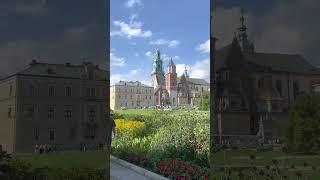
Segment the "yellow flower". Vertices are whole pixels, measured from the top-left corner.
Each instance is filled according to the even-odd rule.
[[[138,131],[144,128],[144,122],[137,121],[133,121],[126,119],[116,119],[115,122],[116,124],[116,128],[117,132],[121,134],[121,133],[128,132],[133,132]]]

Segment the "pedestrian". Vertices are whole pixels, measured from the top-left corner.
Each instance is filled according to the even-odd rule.
[[[39,147],[37,143],[35,146],[34,153],[38,153],[39,149]]]
[[[39,153],[42,154],[44,150],[42,143],[39,148]]]
[[[112,132],[115,138],[116,135],[116,128],[115,130],[116,125],[114,119],[114,115],[112,111],[111,110],[110,115],[108,129],[107,134],[108,132],[107,137],[107,150],[110,150],[112,141]]]

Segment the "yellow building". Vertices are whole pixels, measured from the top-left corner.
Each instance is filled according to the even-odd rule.
[[[145,85],[138,81],[134,82],[120,81],[120,82],[110,87],[110,108],[113,110],[117,110],[123,108],[136,108],[149,107],[154,105],[154,100],[153,95],[154,91],[152,87]]]
[[[33,61],[28,68],[0,80],[0,143],[3,149],[9,152],[32,152],[36,144],[48,144],[57,146],[61,150],[77,150],[81,148],[81,144],[86,144],[87,149],[95,149],[106,143],[107,119],[106,115],[108,79],[106,71],[99,69],[99,67],[87,62],[79,65],[65,64],[52,64],[40,63]]]

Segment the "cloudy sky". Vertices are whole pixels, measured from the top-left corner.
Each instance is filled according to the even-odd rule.
[[[300,54],[311,63],[315,65],[320,65],[320,38],[319,34],[320,30],[320,25],[317,19],[320,15],[320,1],[316,0],[280,0],[258,1],[247,0],[233,1],[216,0],[216,8],[214,12],[216,20],[214,28],[216,36],[220,40],[216,43],[218,48],[223,46],[231,42],[235,30],[239,25],[240,7],[244,8],[246,21],[249,37],[255,43],[256,51],[265,52]]]
[[[81,63],[85,59],[92,61],[96,64],[105,65],[106,55],[105,50],[106,46],[106,42],[104,38],[106,33],[106,6],[104,1],[73,0],[3,0],[0,3],[0,17],[1,21],[0,28],[1,35],[0,42],[0,59],[1,63],[0,70],[0,75],[3,76],[9,73],[22,69],[33,59],[43,62],[56,63],[62,63],[69,62],[77,64]]]
[[[177,72],[180,76],[184,69],[184,65],[187,65],[190,76],[196,78],[203,78],[209,80],[209,41],[210,11],[209,0],[201,0],[201,3],[197,1],[183,0],[176,1],[168,0],[111,0],[111,14],[110,25],[111,49],[110,53],[111,69],[111,83],[115,83],[121,80],[139,81],[150,85],[151,81],[151,75],[154,52],[158,49],[160,50],[164,63],[163,67],[165,68],[171,56],[177,67]]]

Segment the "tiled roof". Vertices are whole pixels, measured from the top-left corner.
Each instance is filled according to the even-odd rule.
[[[94,64],[89,63],[85,63],[80,65],[66,64],[53,64],[43,63],[33,62],[26,68],[12,75],[26,75],[43,76],[50,77],[71,78],[75,78],[77,79],[84,78],[83,74],[88,76],[88,70],[92,69],[94,73],[94,79],[97,80],[108,80],[108,76],[107,71],[101,69],[97,66],[92,65]],[[85,67],[88,66],[88,68]]]
[[[138,86],[151,88],[153,87],[140,83],[142,82],[137,81],[133,82],[135,81],[120,81],[114,85],[121,86]]]
[[[268,53],[254,53],[252,54],[244,54],[244,60],[248,62],[248,64],[259,66],[263,68],[271,68],[271,70],[276,71],[280,71],[296,73],[316,74],[320,74],[320,68],[318,68],[308,63],[304,58],[299,55],[282,54]],[[229,51],[231,47],[231,45],[229,45],[216,51],[216,68],[218,69],[221,67],[222,63],[226,58]],[[253,68],[256,70],[259,68]]]
[[[209,84],[206,80],[202,79],[192,78],[187,78],[187,81],[193,84],[204,85],[209,85]],[[178,77],[177,80],[179,83],[181,81],[181,77]]]

